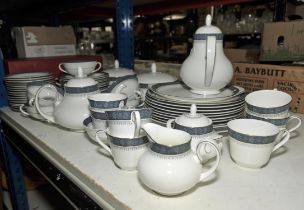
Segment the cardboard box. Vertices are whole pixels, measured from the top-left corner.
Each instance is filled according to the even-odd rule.
[[[15,35],[17,52],[19,58],[49,57],[52,56],[59,56],[76,55],[76,40],[72,26],[54,27],[29,27],[17,27],[13,29]]]
[[[258,49],[246,49],[230,48],[226,48],[225,47],[224,52],[228,59],[232,62],[240,62],[253,63],[258,61],[260,50]]]
[[[283,22],[265,23],[262,37],[261,52],[260,61],[299,61],[304,60],[304,20],[299,21]]]
[[[279,90],[289,93],[293,99],[290,106],[291,111],[295,112],[304,113],[304,66],[295,66],[273,65],[260,64],[240,63],[234,63],[234,76],[232,82],[232,84],[245,88],[247,92],[250,92],[262,89],[272,89],[276,88]]]

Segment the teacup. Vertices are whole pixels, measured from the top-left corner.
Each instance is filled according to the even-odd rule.
[[[108,128],[111,134],[117,137],[126,138],[133,138],[138,136],[140,132],[141,126],[141,117],[139,111],[131,111],[130,114],[130,119],[125,119],[124,121],[123,116],[120,120],[116,119],[111,120],[111,116],[112,118],[114,114],[112,114],[112,116],[108,114],[108,118],[107,122],[108,124]]]
[[[92,126],[96,129],[106,129],[107,127],[107,115],[101,108],[100,110],[96,109],[90,109],[91,116],[92,122]]]
[[[127,95],[119,93],[99,93],[91,95],[88,98],[90,106],[90,108],[95,109],[118,109],[124,107],[126,103],[127,99]]]
[[[143,132],[141,132],[138,137],[133,138],[129,138],[113,136],[109,129],[106,131],[101,130],[96,133],[96,139],[99,144],[113,157],[115,163],[120,169],[125,170],[132,171],[137,169],[138,162],[143,153],[147,150],[148,140],[147,135]],[[104,143],[100,138],[98,134],[100,132],[105,132],[108,137],[110,147],[105,144]]]
[[[97,143],[96,137],[96,133],[101,129],[97,129],[93,127],[93,125],[92,121],[93,121],[91,116],[87,118],[83,121],[83,123],[84,127],[87,134],[91,140],[95,143]],[[108,145],[107,137],[105,133],[99,132],[98,135],[99,139],[104,143]]]
[[[301,126],[301,118],[296,116],[290,115],[289,114],[284,118],[278,119],[268,118],[264,118],[255,116],[248,113],[246,113],[246,118],[251,119],[255,119],[265,121],[273,124],[279,127],[280,128],[288,128],[288,131],[291,132],[295,131],[295,130]],[[292,121],[296,121],[296,123],[292,123]]]
[[[291,102],[292,98],[290,95],[284,92],[275,89],[273,90],[263,90],[255,91],[250,93],[245,97],[246,107],[246,108],[252,112],[260,114],[269,114],[288,113],[289,107],[289,103]]]
[[[285,129],[281,130],[276,126],[268,122],[263,121],[254,119],[238,119],[230,121],[227,125],[228,129],[229,139],[230,153],[231,159],[237,164],[243,167],[250,168],[260,168],[266,165],[269,161],[272,153],[278,149],[282,146],[289,140],[290,136],[289,131]]]
[[[82,70],[83,75],[87,75],[95,72],[99,70],[102,66],[103,65],[99,62],[93,61],[71,61],[67,62],[61,63],[58,65],[58,67],[62,72],[76,76],[78,75],[78,69],[81,68]]]

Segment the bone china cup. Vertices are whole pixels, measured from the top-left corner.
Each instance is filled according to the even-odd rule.
[[[138,162],[143,153],[147,150],[148,139],[145,133],[141,132],[139,136],[134,138],[117,137],[112,135],[109,130],[105,131],[101,130],[96,133],[96,139],[100,146],[101,146],[112,156],[117,167],[123,170],[132,171],[136,170],[137,168]],[[104,141],[101,140],[99,136],[99,132],[105,132],[108,137],[108,142],[109,140],[110,147],[105,144]]]
[[[264,121],[253,119],[238,119],[230,121],[227,125],[229,137],[230,155],[233,161],[237,164],[243,167],[250,168],[260,168],[266,165],[270,159],[271,154],[286,143],[289,139],[290,135],[289,131],[285,129],[281,130],[276,126],[270,123]]]
[[[261,90],[250,93],[245,97],[246,107],[249,111],[259,114],[276,114],[288,112],[289,108],[289,103],[291,102],[292,98],[290,95],[284,92],[275,89],[273,90]]]
[[[127,99],[127,95],[119,93],[98,93],[88,97],[90,108],[95,109],[114,109],[114,108],[118,109],[123,107],[124,106],[125,106]]]

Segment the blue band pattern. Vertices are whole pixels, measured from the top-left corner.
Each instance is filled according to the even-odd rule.
[[[103,120],[107,120],[108,118],[107,119],[107,114],[104,112],[96,112],[92,110],[90,110],[91,114],[93,118]]]
[[[151,108],[142,108],[144,109],[140,109],[136,110],[137,109],[131,110],[124,110],[106,111],[109,120],[130,120],[131,118],[131,113],[134,111],[138,111],[142,120],[143,119],[151,118],[152,116],[153,109]]]
[[[255,112],[261,114],[276,114],[287,111],[289,108],[289,104],[279,107],[269,108],[256,107],[256,106],[246,103],[246,105],[247,109],[253,112]]]
[[[194,34],[194,40],[207,40],[207,37],[210,36],[215,36],[216,38],[216,40],[223,40],[223,34],[219,33],[212,33],[208,34]]]
[[[167,155],[175,155],[184,153],[190,150],[190,141],[188,142],[183,144],[170,147],[168,146],[163,145],[156,143],[152,143],[151,146],[151,150],[157,153]]]
[[[66,87],[66,86],[64,87],[65,93],[74,94],[88,93],[96,91],[98,91],[99,87],[98,88],[98,84],[94,84],[96,85],[81,87]]]
[[[273,124],[277,126],[283,126],[287,124],[288,118],[278,119],[268,119],[255,116],[251,115],[247,113],[246,114],[246,118],[251,119],[255,119],[265,121]]]
[[[147,136],[145,136],[129,139],[131,138],[120,138],[112,136],[108,134],[107,135],[111,143],[118,146],[128,147],[129,146],[137,146],[142,145],[148,143],[148,139]]]
[[[271,143],[275,141],[277,135],[269,136],[251,136],[240,133],[233,130],[228,127],[228,133],[230,137],[234,138],[234,139],[245,143],[256,144],[267,144]]]
[[[175,129],[184,131],[190,134],[191,135],[201,135],[209,133],[213,131],[213,125],[211,124],[207,126],[203,127],[193,127],[193,128],[181,125],[175,122],[174,125],[174,127]]]

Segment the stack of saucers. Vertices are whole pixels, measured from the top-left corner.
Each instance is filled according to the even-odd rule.
[[[19,107],[24,104],[28,102],[27,93],[27,84],[31,82],[42,82],[53,83],[53,79],[52,75],[48,72],[31,72],[27,73],[21,73],[8,75],[4,78],[7,90],[9,103],[10,108],[14,111],[19,111]]]
[[[94,72],[96,73],[89,74],[88,77],[90,77],[94,79],[94,80],[98,82],[99,88],[101,92],[107,89],[109,85],[109,77],[108,73],[104,72]],[[74,76],[69,74],[64,73],[60,75],[59,80],[60,85],[62,86],[68,81],[73,78],[74,78]]]
[[[265,121],[273,124],[279,127],[279,128],[283,128],[287,127],[290,132],[296,130],[301,124],[301,119],[296,116],[292,116],[289,112],[289,105],[292,99],[292,97],[287,93],[275,89],[273,90],[260,90],[249,93],[245,98],[246,109],[245,107],[246,118],[256,119]]]
[[[145,102],[146,106],[153,108],[153,113],[152,118],[154,122],[163,125],[171,118],[175,118],[189,111],[192,104],[196,104],[198,113],[202,113],[213,121],[213,125],[216,130],[225,130],[227,122],[234,119],[243,117],[244,111],[244,102],[245,92],[243,88],[236,86],[228,86],[222,89],[219,94],[209,95],[203,95],[192,93],[187,86],[180,82],[174,82],[170,83],[165,83],[154,85],[146,92]]]

